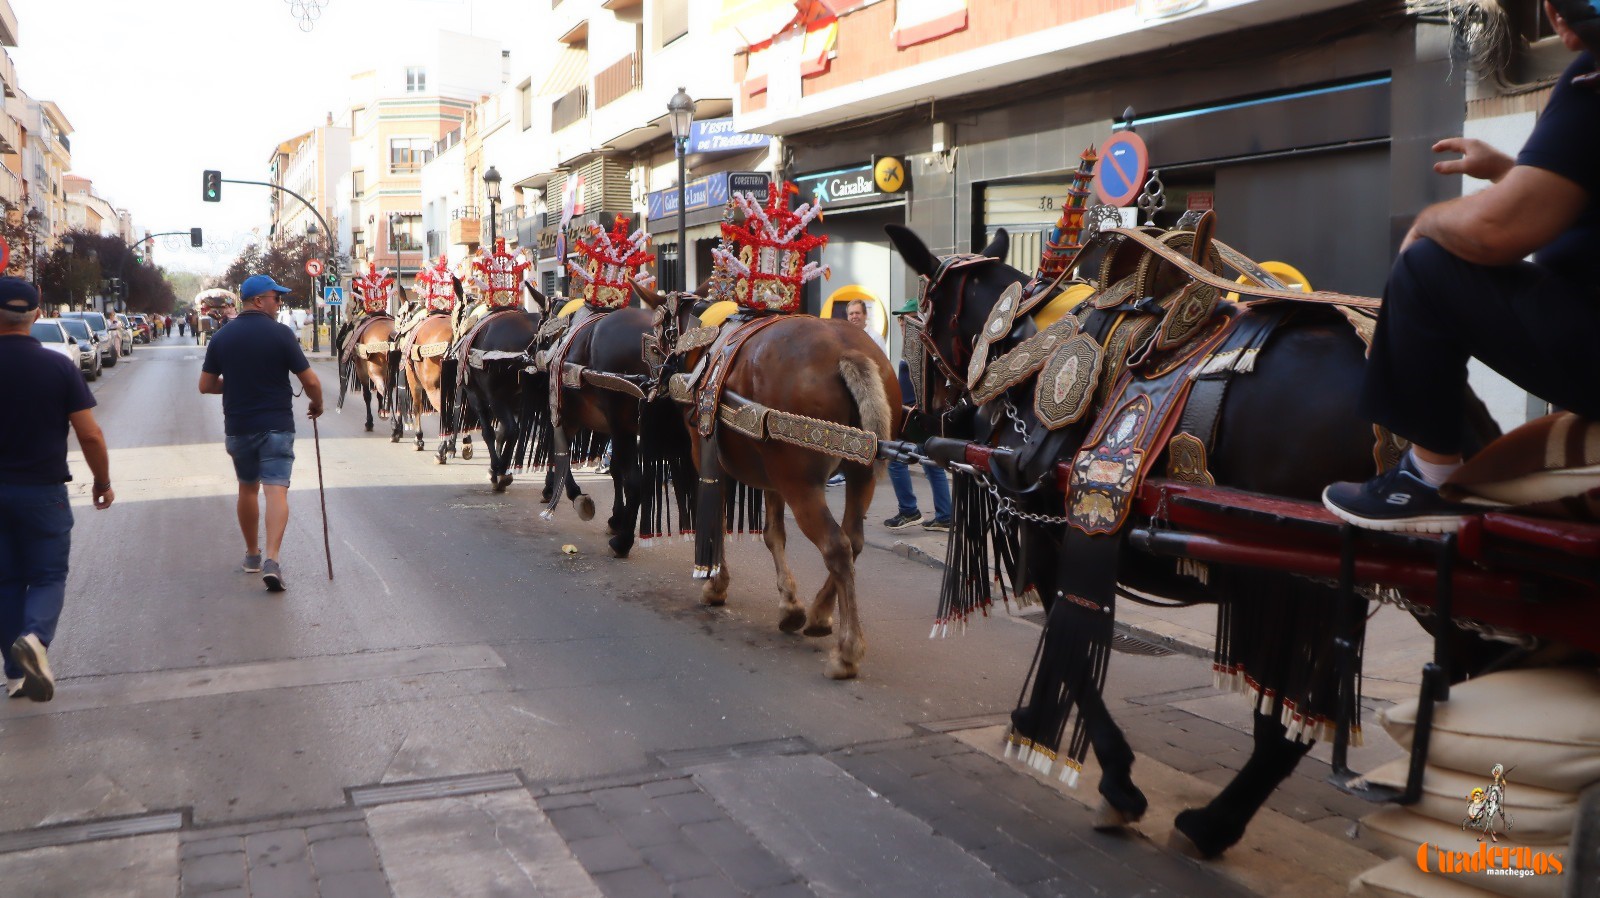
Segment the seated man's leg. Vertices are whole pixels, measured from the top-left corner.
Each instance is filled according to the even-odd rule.
[[[1418,241],[1395,263],[1362,387],[1362,409],[1371,420],[1437,454],[1456,454],[1463,448],[1464,399],[1468,357],[1476,357],[1530,393],[1586,416],[1600,415],[1600,356],[1591,349],[1600,328],[1600,296],[1590,289],[1568,282],[1531,263],[1500,267],[1477,266],[1457,259],[1431,241]]]
[[[1458,464],[1465,444],[1467,361],[1474,356],[1529,392],[1589,417],[1600,413],[1600,360],[1588,348],[1600,324],[1600,299],[1590,287],[1570,283],[1531,263],[1493,267],[1464,263],[1430,240],[1421,240],[1401,255],[1391,275],[1365,374],[1361,398],[1363,412],[1369,419],[1414,443],[1397,467],[1363,484],[1333,484],[1324,493],[1324,504],[1337,516],[1355,525],[1374,529],[1453,532],[1474,509],[1441,499],[1437,488]]]

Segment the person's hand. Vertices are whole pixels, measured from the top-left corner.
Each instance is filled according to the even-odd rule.
[[[92,490],[93,499],[94,505],[97,510],[104,510],[110,507],[115,500],[115,496],[114,492],[109,484],[94,484]]]
[[[308,418],[315,419],[319,418],[323,412],[323,405],[319,402],[311,402],[308,406],[307,414]]]
[[[1435,153],[1459,153],[1463,158],[1436,162],[1433,167],[1436,173],[1444,175],[1463,175],[1493,182],[1499,181],[1515,164],[1515,160],[1481,140],[1457,137],[1444,139],[1435,143],[1432,148]]]

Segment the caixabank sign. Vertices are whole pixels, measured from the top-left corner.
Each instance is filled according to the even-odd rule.
[[[837,170],[801,175],[795,178],[800,201],[820,200],[825,209],[854,206],[897,199],[907,188],[906,169],[900,157],[880,156],[865,164]]]

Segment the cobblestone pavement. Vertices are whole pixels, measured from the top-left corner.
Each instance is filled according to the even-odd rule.
[[[1259,893],[1241,885],[1234,871],[1197,864],[1160,848],[1139,834],[1109,835],[1092,831],[1088,795],[1071,795],[971,744],[991,721],[970,720],[921,735],[820,753],[798,740],[663,754],[658,768],[604,780],[557,784],[529,782],[513,772],[352,788],[348,806],[252,823],[197,828],[175,814],[173,832],[107,840],[87,837],[81,824],[0,837],[0,876],[9,895],[58,895],[74,873],[86,883],[78,894],[178,895],[182,898],[353,898],[456,895],[609,896],[993,895],[1244,896]],[[1248,736],[1170,705],[1198,690],[1132,699],[1120,721],[1144,754],[1141,768],[1161,767],[1220,784],[1236,769],[1248,747]],[[1369,845],[1350,841],[1352,822],[1371,807],[1318,782],[1328,768],[1310,759],[1268,803],[1269,809],[1358,850]],[[91,881],[118,883],[114,891],[95,892]]]

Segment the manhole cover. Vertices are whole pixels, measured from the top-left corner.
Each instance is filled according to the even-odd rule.
[[[1113,634],[1111,649],[1115,651],[1130,654],[1157,657],[1167,656],[1173,654],[1171,650],[1151,642],[1119,632]]]

